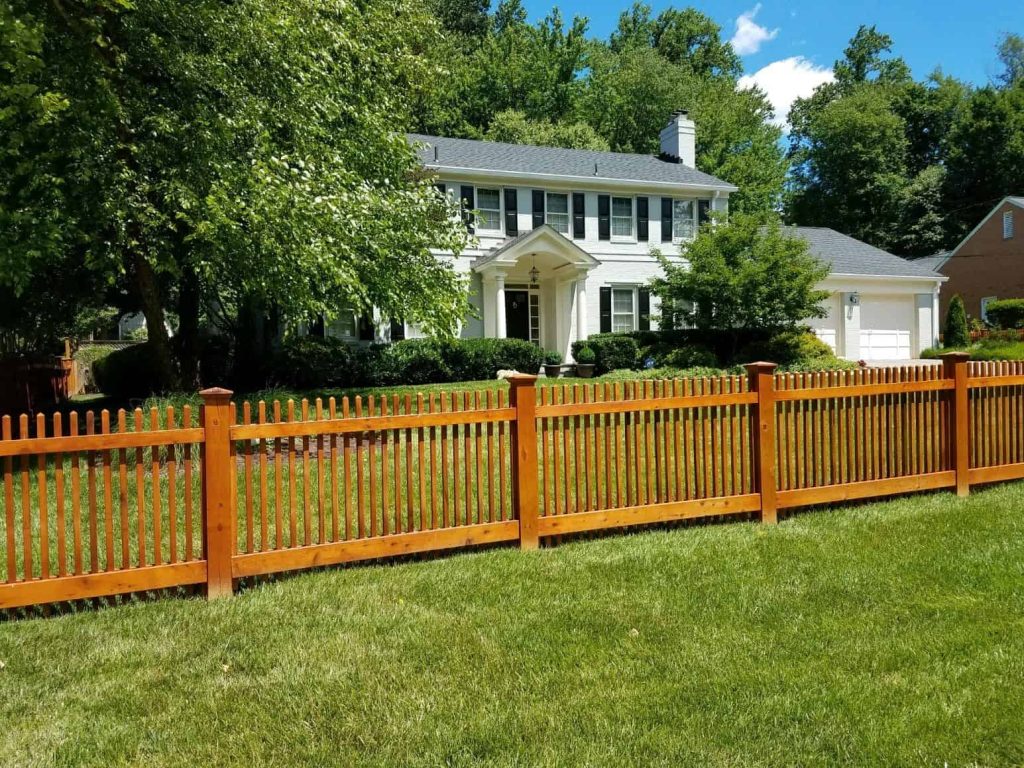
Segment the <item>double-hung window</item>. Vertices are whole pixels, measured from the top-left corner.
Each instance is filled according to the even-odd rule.
[[[678,241],[693,239],[696,231],[695,220],[695,200],[673,200],[673,217],[672,221],[673,233],[673,240]]]
[[[341,310],[327,325],[325,331],[325,335],[332,338],[336,338],[344,340],[355,340],[357,337],[357,320],[354,310],[345,308]]]
[[[568,203],[568,195],[564,193],[549,193],[546,194],[546,212],[545,220],[552,228],[561,233],[565,234],[569,234],[570,217]]]
[[[477,211],[475,225],[478,231],[501,232],[501,194],[499,189],[492,189],[476,188],[476,207]]]
[[[633,198],[627,198],[613,197],[611,211],[611,234],[613,238],[620,239],[629,239],[633,237]]]
[[[635,331],[636,327],[636,303],[635,288],[612,288],[612,331],[618,333]]]

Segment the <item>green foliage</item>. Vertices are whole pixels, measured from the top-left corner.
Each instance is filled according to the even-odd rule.
[[[553,350],[549,350],[544,353],[544,363],[547,365],[561,365],[563,359],[561,353]]]
[[[829,346],[814,334],[802,329],[790,329],[772,335],[764,340],[753,341],[742,348],[735,358],[735,363],[746,363],[760,361],[774,362],[782,366],[798,364],[820,364],[829,365],[836,363],[837,359]]]
[[[92,375],[100,392],[117,399],[140,398],[164,392],[164,383],[157,373],[156,352],[151,344],[147,342],[116,350],[94,361],[92,365]]]
[[[1019,329],[1024,328],[1024,299],[1002,299],[989,303],[986,311],[988,322],[999,329]]]
[[[815,287],[828,273],[828,269],[810,255],[806,241],[788,234],[773,220],[768,221],[749,215],[735,215],[729,223],[701,229],[697,237],[684,250],[685,264],[657,253],[665,275],[652,281],[652,290],[660,297],[662,305],[675,307],[672,317],[700,330],[716,330],[732,337],[735,345],[747,331],[777,332],[795,328],[808,318],[825,316],[821,303],[829,295]]]
[[[614,370],[604,375],[601,379],[614,381],[656,380],[717,377],[726,373],[723,369],[712,366],[699,366],[683,368],[666,365],[642,370],[620,369]]]
[[[516,339],[410,339],[387,345],[351,345],[336,339],[305,336],[291,339],[284,344],[274,362],[270,376],[272,382],[303,390],[368,386],[418,385],[436,383],[494,379],[498,370],[516,370],[527,374],[538,371],[544,359],[543,350],[531,343]]]
[[[596,364],[596,354],[594,350],[590,345],[584,344],[574,356],[577,363],[588,365]]]
[[[635,338],[626,334],[608,333],[593,335],[584,341],[573,342],[571,346],[573,357],[577,359],[581,349],[586,346],[593,350],[595,357],[595,372],[600,375],[613,370],[637,368],[639,360],[639,346]]]
[[[566,122],[552,123],[546,120],[529,120],[522,111],[506,110],[495,115],[485,135],[487,140],[510,143],[607,151],[609,147],[607,142],[585,123],[579,122]]]
[[[700,345],[687,345],[673,348],[659,358],[655,358],[656,364],[663,366],[688,369],[688,368],[701,367],[710,368],[718,365],[718,358],[714,353]]]
[[[966,311],[963,300],[959,295],[955,295],[951,300],[947,310],[943,333],[943,345],[948,348],[954,348],[963,347],[969,344],[970,338],[968,328]]]

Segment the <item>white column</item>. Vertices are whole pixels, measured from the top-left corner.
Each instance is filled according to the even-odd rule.
[[[495,283],[496,310],[495,315],[496,321],[495,338],[505,338],[507,332],[506,323],[505,300],[505,276],[502,274],[497,274],[494,279]]]
[[[586,284],[586,277],[585,274],[579,277],[576,282],[576,308],[577,312],[576,333],[576,340],[581,341],[587,338],[588,334],[587,325]]]

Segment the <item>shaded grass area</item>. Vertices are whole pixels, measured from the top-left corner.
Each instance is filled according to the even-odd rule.
[[[542,765],[1019,764],[1024,755],[1024,483],[984,489],[963,500],[944,493],[798,515],[773,528],[752,524],[680,528],[571,543],[531,553],[506,549],[396,565],[329,570],[266,583],[223,601],[169,600],[0,625],[0,765]]]

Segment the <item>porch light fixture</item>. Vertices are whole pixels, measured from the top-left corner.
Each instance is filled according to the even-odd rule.
[[[534,257],[534,261],[532,266],[529,272],[530,280],[530,284],[536,286],[539,280],[539,271],[536,267],[535,262],[535,255]]]

